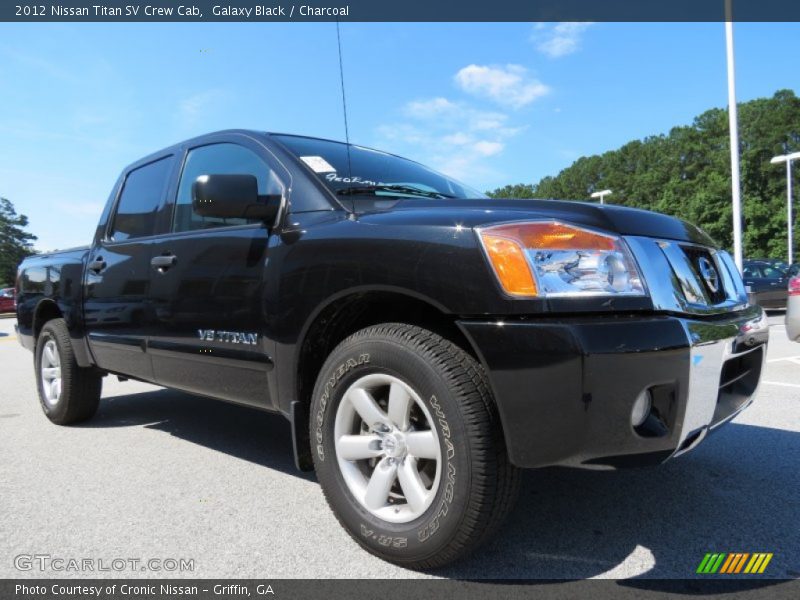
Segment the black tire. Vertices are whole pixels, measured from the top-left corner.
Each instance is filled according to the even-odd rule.
[[[458,346],[436,334],[416,326],[391,323],[366,328],[348,337],[331,353],[320,372],[312,398],[310,432],[315,469],[327,502],[341,524],[357,543],[378,557],[409,568],[433,569],[455,561],[473,550],[497,529],[513,506],[519,486],[519,470],[509,462],[498,414],[484,370],[478,362]],[[398,378],[413,389],[432,416],[441,450],[442,478],[432,502],[420,517],[404,523],[389,522],[373,514],[351,492],[337,461],[334,432],[337,409],[350,385],[374,373]]]
[[[98,407],[102,388],[102,375],[93,368],[82,368],[76,363],[69,333],[65,321],[59,318],[48,321],[43,327],[37,340],[35,355],[35,372],[40,403],[45,415],[54,423],[61,425],[69,425],[90,419],[95,413]],[[61,393],[56,402],[49,402],[45,393],[42,373],[43,353],[49,342],[54,342],[60,359]]]

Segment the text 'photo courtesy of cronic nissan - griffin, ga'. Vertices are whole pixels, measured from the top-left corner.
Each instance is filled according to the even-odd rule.
[[[752,304],[731,256],[694,225],[659,213],[608,205],[557,201],[493,199],[418,163],[373,149],[317,138],[234,129],[202,136],[155,152],[124,169],[111,192],[89,247],[30,256],[19,266],[16,294],[19,339],[33,354],[41,409],[54,424],[67,425],[90,419],[98,408],[103,377],[115,375],[280,413],[290,421],[297,469],[315,471],[329,506],[345,530],[366,550],[394,563],[421,570],[447,564],[474,550],[497,529],[513,505],[522,469],[559,465],[596,470],[658,464],[690,451],[751,403],[759,383],[769,332],[763,309]]]

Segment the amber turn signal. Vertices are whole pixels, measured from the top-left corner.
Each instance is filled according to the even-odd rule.
[[[486,252],[499,281],[505,292],[513,296],[535,296],[537,292],[535,281],[522,248],[519,243],[511,239],[484,231],[481,235]]]

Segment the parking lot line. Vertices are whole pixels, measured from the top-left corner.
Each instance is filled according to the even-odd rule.
[[[763,380],[762,383],[772,385],[781,386],[785,387],[800,388],[800,384],[787,383],[781,382]]]
[[[778,358],[768,359],[767,362],[769,363],[773,363],[783,361],[787,361],[794,362],[800,364],[800,355],[795,355],[797,356],[791,356]]]
[[[0,342],[15,341],[18,339],[16,336],[12,336],[10,337],[6,337],[0,338]]]

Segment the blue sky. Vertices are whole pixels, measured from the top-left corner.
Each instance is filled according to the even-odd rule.
[[[662,133],[711,107],[724,107],[727,98],[724,27],[721,23],[673,24],[424,24],[342,24],[342,36],[351,140],[401,154],[428,164],[483,190],[510,183],[532,182],[563,169],[580,156],[611,150],[632,139]],[[106,196],[123,166],[161,147],[204,132],[239,127],[344,138],[334,24],[258,24],[1,24],[0,32],[0,195],[12,200],[19,211],[29,216],[40,250],[88,244]],[[792,59],[800,34],[800,23],[736,25],[737,90],[740,101],[768,95],[783,87],[800,92],[800,71]]]

